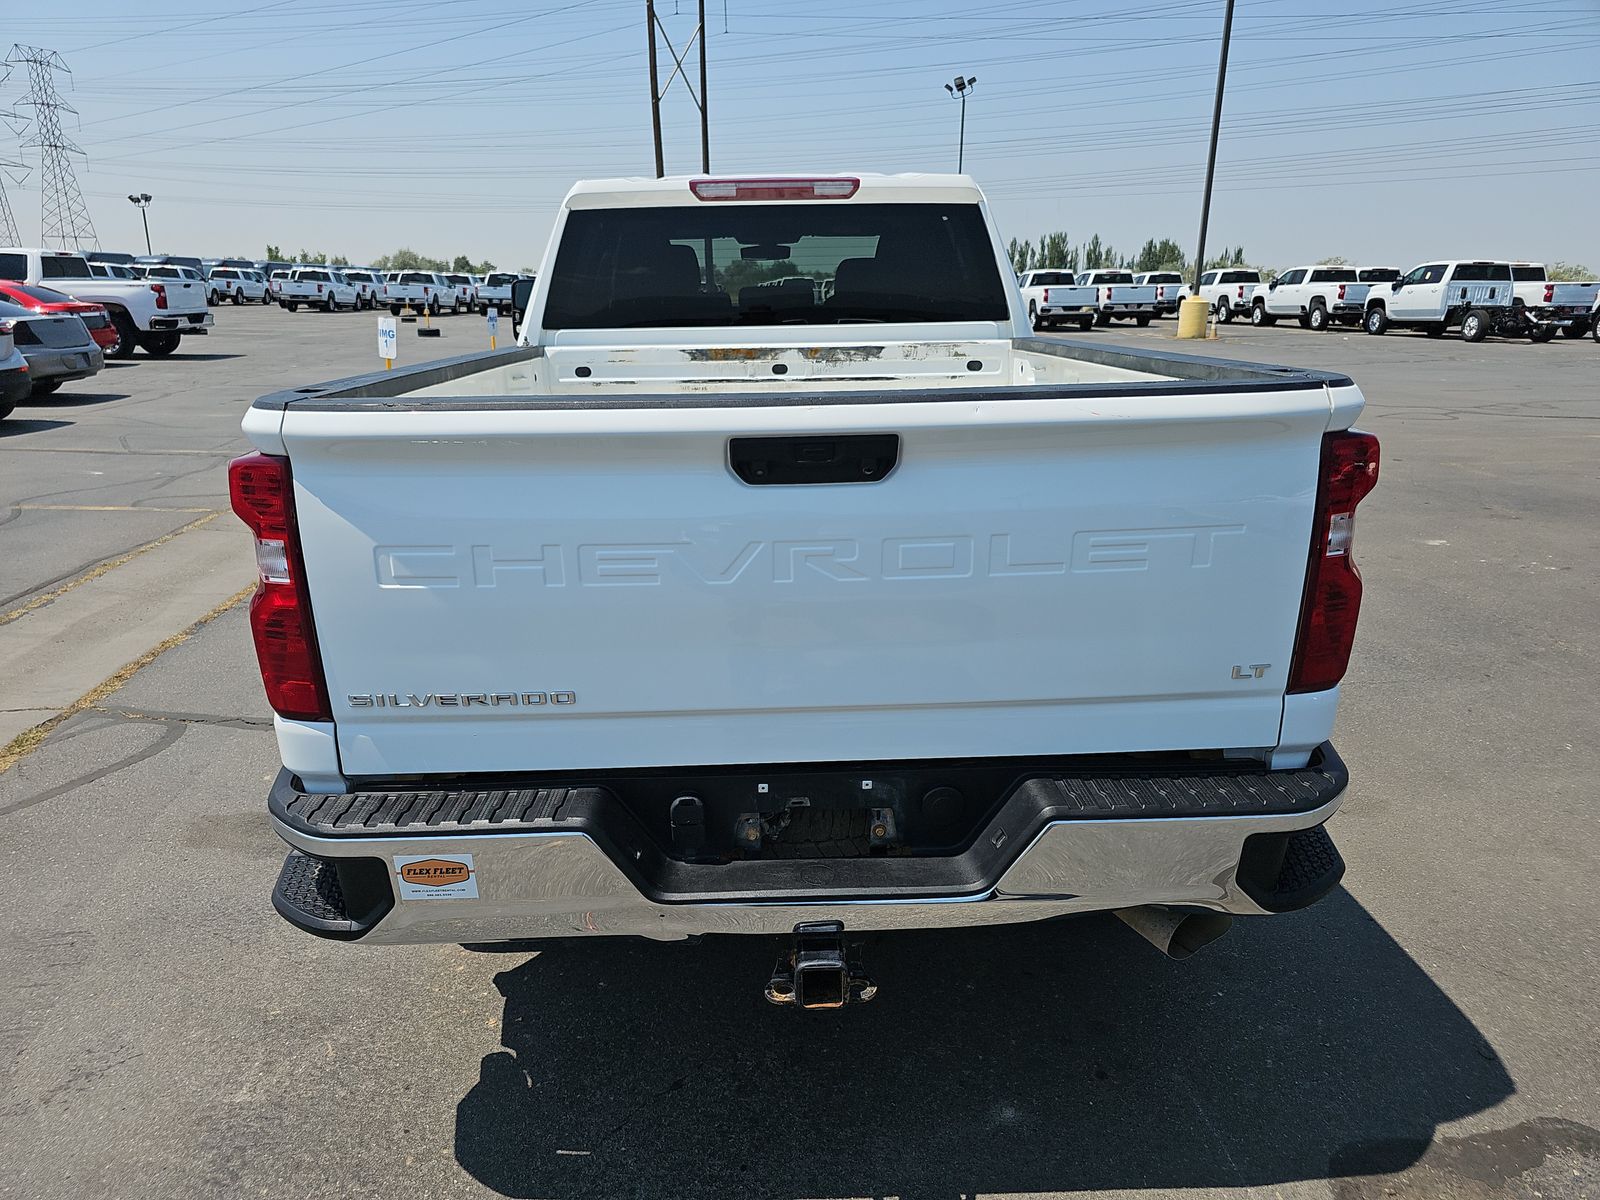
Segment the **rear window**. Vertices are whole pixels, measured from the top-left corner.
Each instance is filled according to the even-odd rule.
[[[1221,282],[1226,283],[1258,283],[1262,281],[1259,271],[1224,271]]]
[[[1319,268],[1312,271],[1311,282],[1357,282],[1359,278],[1356,270],[1348,268]]]
[[[445,276],[446,280],[451,283],[457,285],[470,284],[470,279],[464,275],[451,274]]]
[[[752,206],[729,204],[573,211],[569,213],[549,282],[544,328],[618,329],[657,326],[801,325],[1009,319],[1007,295],[979,208],[970,204],[841,204],[819,203]]]
[[[1391,282],[1400,278],[1402,273],[1396,268],[1373,268],[1359,270],[1358,277],[1360,282],[1373,283]]]
[[[1509,264],[1499,263],[1459,263],[1450,277],[1452,282],[1485,282],[1510,281],[1512,277]]]
[[[516,275],[508,273],[493,273],[488,276],[485,282],[487,286],[493,286],[497,287],[511,284],[515,282]]]
[[[1513,266],[1512,271],[1512,276],[1515,281],[1530,282],[1543,282],[1547,276],[1544,268],[1539,266]]]
[[[326,271],[315,270],[304,270],[297,273],[296,277],[299,281],[322,282],[329,282],[329,277]]]
[[[1182,276],[1177,273],[1153,273],[1147,276],[1146,283],[1162,284],[1181,283],[1183,282]]]
[[[87,261],[76,254],[62,256],[41,256],[40,272],[41,278],[90,278]]]
[[[25,255],[13,253],[0,254],[0,278],[19,280],[25,278],[27,271],[27,259]]]
[[[1032,286],[1072,286],[1075,282],[1074,276],[1069,272],[1040,272],[1032,275]]]
[[[1099,284],[1134,284],[1134,277],[1131,272],[1113,271],[1100,271],[1094,273],[1093,277]]]
[[[416,272],[408,272],[401,276],[400,282],[408,284],[433,284],[436,282],[434,278],[431,274]]]

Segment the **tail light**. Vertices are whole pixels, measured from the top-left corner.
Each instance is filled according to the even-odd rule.
[[[1245,288],[1243,284],[1239,285],[1237,294],[1239,299],[1244,299],[1245,295]]]
[[[157,309],[164,310],[168,308],[168,301],[166,287],[162,284],[150,284],[150,289],[155,295],[155,305]]]
[[[228,468],[232,508],[254,533],[259,582],[250,606],[250,622],[265,690],[271,707],[282,717],[301,720],[331,720],[331,709],[316,641],[294,511],[292,481],[288,458],[255,453],[233,460]]]
[[[316,286],[317,290],[317,294],[323,294],[323,286],[320,282]]]
[[[1338,300],[1342,301],[1346,299],[1346,284],[1341,283],[1338,287],[1337,298]]]
[[[791,178],[767,179],[694,179],[689,184],[691,193],[701,201],[813,200],[851,198],[859,189],[861,181],[857,178],[802,179]]]
[[[1165,285],[1158,285],[1157,290],[1157,301],[1164,301],[1165,297]]]
[[[1543,303],[1548,304],[1553,303],[1554,291],[1554,283],[1546,283],[1544,289]]]
[[[1289,678],[1289,693],[1321,692],[1338,684],[1347,670],[1359,614],[1363,583],[1351,555],[1356,505],[1375,487],[1379,471],[1379,444],[1375,436],[1355,430],[1324,434],[1321,455],[1321,467],[1302,613]]]

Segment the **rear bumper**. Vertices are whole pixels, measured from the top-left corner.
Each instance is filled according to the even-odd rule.
[[[98,373],[104,364],[102,349],[92,341],[83,345],[63,348],[32,346],[26,347],[24,355],[29,367],[29,375],[34,383],[48,380],[67,381],[85,378]]]
[[[215,324],[215,317],[208,311],[199,313],[159,314],[151,318],[150,331],[203,332]]]
[[[790,859],[695,863],[671,859],[605,787],[532,787],[430,792],[387,790],[335,795],[303,793],[281,772],[268,801],[274,828],[292,848],[273,898],[280,915],[309,933],[376,943],[478,942],[605,934],[671,939],[706,933],[787,933],[800,921],[839,920],[852,930],[973,926],[1155,904],[1257,916],[1302,907],[1325,895],[1342,878],[1343,864],[1322,826],[1341,803],[1349,776],[1331,746],[1323,745],[1306,768],[1291,771],[1207,769],[1155,775],[1110,766],[1028,775],[1015,786],[959,855]],[[446,881],[402,879],[406,869]]]

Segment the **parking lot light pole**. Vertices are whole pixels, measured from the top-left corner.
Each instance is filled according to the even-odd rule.
[[[148,193],[140,193],[138,194],[129,194],[128,199],[140,209],[147,246],[147,254],[153,254],[148,227],[147,208],[153,197]]]
[[[1226,5],[1217,79],[1198,241],[1191,294],[1181,305],[1176,336],[1180,338],[1204,338],[1207,313],[1200,292],[1200,279],[1204,269],[1204,255],[1224,94],[1225,81],[1235,0],[1226,0]]]
[[[957,98],[961,101],[960,122],[960,130],[958,142],[958,173],[964,173],[964,150],[965,106],[967,98],[974,88],[976,77],[967,77],[957,76],[952,83],[943,85],[952,98]]]

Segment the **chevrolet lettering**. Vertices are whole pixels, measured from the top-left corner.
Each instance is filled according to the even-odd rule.
[[[288,853],[273,904],[305,932],[374,944],[494,942],[621,935],[676,940],[717,932],[782,938],[753,987],[776,1005],[836,1009],[964,967],[872,980],[857,953],[858,933],[1023,922],[1108,910],[1175,959],[1221,935],[1234,917],[1261,918],[1314,904],[1339,882],[1344,866],[1328,828],[1350,778],[1330,740],[1361,606],[1354,512],[1378,480],[1378,442],[1354,428],[1364,398],[1344,375],[1035,335],[985,198],[966,175],[852,175],[602,180],[577,184],[558,209],[543,266],[511,289],[517,345],[261,397],[243,423],[256,452],[231,464],[233,506],[254,533],[261,581],[249,614],[284,767],[266,801]],[[471,871],[436,887],[444,863]]]

